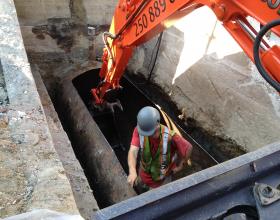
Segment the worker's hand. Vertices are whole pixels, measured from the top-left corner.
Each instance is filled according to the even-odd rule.
[[[179,172],[184,168],[184,164],[180,164],[173,169],[172,170],[173,174],[175,174]]]
[[[136,179],[137,177],[137,173],[135,172],[131,172],[133,173],[130,173],[127,179],[127,181],[131,187],[133,187]]]

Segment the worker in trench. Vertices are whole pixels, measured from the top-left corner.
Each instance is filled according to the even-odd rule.
[[[172,175],[182,170],[190,157],[192,150],[192,145],[186,140],[176,133],[160,123],[160,114],[158,110],[150,106],[146,106],[140,110],[137,116],[137,125],[134,130],[128,155],[129,174],[127,179],[128,183],[140,193],[150,190],[152,188],[158,187],[171,181]],[[137,156],[139,160],[139,169],[137,169]]]

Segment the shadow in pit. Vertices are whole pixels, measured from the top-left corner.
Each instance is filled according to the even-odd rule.
[[[252,97],[265,97],[266,95],[260,86],[241,86],[253,80],[248,68],[249,62],[243,52],[238,52],[224,57],[221,59],[216,58],[216,54],[205,55],[188,69],[183,72],[174,80],[173,91],[180,90],[179,94],[185,100],[184,104],[187,110],[185,117],[185,121],[187,125],[187,130],[211,155],[215,155],[215,159],[221,162],[237,157],[246,153],[245,149],[234,140],[221,134],[230,133],[230,130],[236,129],[235,134],[240,139],[249,139],[248,132],[252,121],[257,124],[261,121],[259,114],[245,114],[256,106]],[[206,130],[202,128],[207,126],[213,128]],[[206,126],[202,124],[203,119]],[[187,105],[192,106],[190,109]]]
[[[128,173],[127,156],[133,131],[136,125],[136,117],[139,110],[143,107],[148,105],[156,107],[154,103],[150,100],[127,79],[124,76],[121,81],[123,88],[122,90],[118,92],[117,97],[121,102],[123,107],[123,111],[116,109],[114,116],[110,111],[105,111],[101,112],[92,107],[92,98],[90,93],[90,89],[98,85],[98,75],[99,69],[89,71],[79,76],[72,81],[80,96],[88,108],[93,118],[98,125],[100,129],[113,149],[121,164],[126,173]],[[188,135],[179,126],[178,128],[180,133],[193,144],[194,147],[192,157],[192,164],[184,170],[184,174],[178,175],[178,178],[188,175],[217,164],[217,162],[203,149],[194,142],[189,140]],[[163,112],[161,113],[165,115],[166,120],[161,116],[161,123],[166,125],[171,124],[175,125],[167,115]]]
[[[254,95],[251,93],[262,94],[266,97],[261,88],[257,88],[252,91],[249,87],[239,85],[245,83],[251,80],[251,76],[241,72],[247,68],[248,62],[243,53],[237,53],[224,57],[228,64],[214,59],[214,54],[206,55],[200,60],[176,78],[173,85],[168,88],[164,88],[159,85],[153,80],[149,82],[147,78],[141,74],[134,74],[127,71],[126,76],[154,102],[161,106],[168,114],[178,124],[210,154],[219,162],[222,162],[237,157],[246,153],[242,146],[238,145],[233,139],[222,137],[217,135],[217,129],[223,129],[227,123],[235,121],[241,108],[239,101],[246,100],[250,101]],[[198,122],[197,118],[208,119],[207,125],[212,124],[212,130],[206,130],[204,124]],[[244,130],[243,134],[245,134],[247,126],[251,124],[246,118],[240,122],[245,125],[240,127]],[[181,101],[180,109],[173,101],[174,98]],[[229,64],[237,62],[241,64],[233,69]],[[167,94],[165,89],[170,89],[171,95]],[[227,74],[222,71],[216,71],[216,69],[223,69]],[[247,104],[243,109],[249,108]],[[239,96],[233,99],[232,96]],[[178,116],[182,116],[180,120]],[[258,120],[254,120],[256,124]]]

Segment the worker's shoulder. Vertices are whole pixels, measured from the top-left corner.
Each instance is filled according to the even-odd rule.
[[[133,136],[135,136],[139,135],[137,126],[135,126],[133,130],[133,134],[132,132]]]
[[[167,127],[166,125],[160,124],[164,129],[162,129],[162,132],[168,134],[170,135],[168,136],[172,136],[171,137],[175,135],[177,133],[175,131]]]
[[[170,134],[170,137],[173,143],[181,143],[187,141],[186,139],[179,134],[174,131]]]

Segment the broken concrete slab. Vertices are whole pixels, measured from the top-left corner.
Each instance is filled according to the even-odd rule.
[[[79,213],[74,200],[70,185],[58,156],[54,148],[44,113],[28,61],[22,39],[15,8],[12,0],[0,2],[0,56],[7,94],[9,101],[6,112],[8,119],[8,125],[3,129],[1,129],[1,158],[0,205],[0,217],[6,217],[39,208],[45,208],[72,214],[77,214]]]
[[[76,157],[71,144],[66,133],[64,131],[54,107],[46,89],[40,75],[33,66],[32,71],[41,100],[44,110],[50,131],[56,152],[57,152],[65,170],[65,172],[70,182],[73,193],[76,203],[81,215],[86,219],[90,219],[95,211],[99,210],[99,208],[84,172],[79,162]]]

